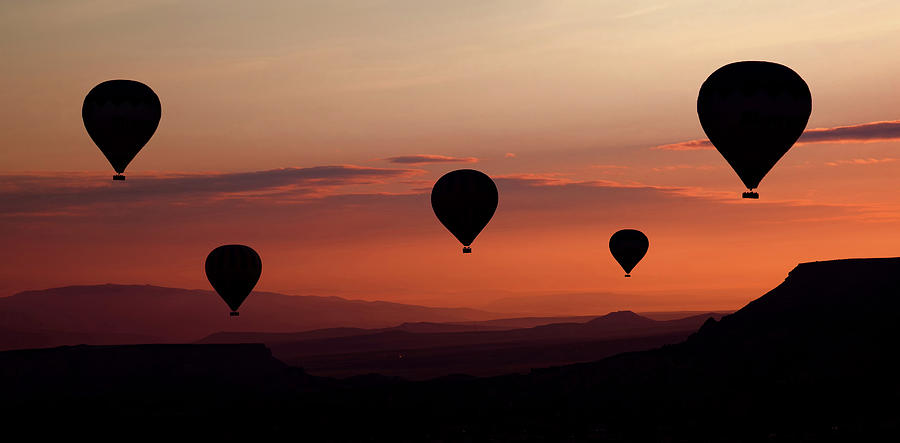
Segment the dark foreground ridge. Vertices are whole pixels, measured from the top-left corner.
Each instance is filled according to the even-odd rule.
[[[273,357],[269,349],[260,344],[213,345],[156,344],[143,345],[103,346],[65,346],[54,348],[21,350],[0,352],[0,377],[40,378],[55,379],[68,378],[72,380],[140,377],[149,379],[153,378],[180,377],[226,380],[230,382],[252,381],[252,376],[264,376],[282,373],[287,366]]]
[[[685,342],[654,350],[623,354],[590,363],[535,370],[528,374],[486,378],[450,377],[414,383],[376,375],[339,380],[310,376],[297,369],[280,365],[262,347],[251,345],[200,345],[181,347],[133,347],[147,364],[159,364],[164,370],[148,372],[114,361],[126,352],[120,347],[7,352],[0,354],[3,370],[3,417],[61,417],[95,423],[102,416],[100,431],[116,428],[163,434],[178,431],[213,438],[271,438],[282,435],[310,441],[514,441],[518,440],[573,441],[874,441],[878,436],[895,435],[900,427],[900,366],[896,357],[900,326],[896,319],[900,301],[900,258],[829,261],[798,265],[781,285],[730,316],[708,322]],[[110,367],[133,369],[80,373],[45,369],[60,364],[62,354],[74,352],[98,359],[89,365],[66,363],[72,367],[90,368],[110,359]],[[195,350],[200,358],[185,358],[185,350]],[[185,364],[184,372],[172,369]]]

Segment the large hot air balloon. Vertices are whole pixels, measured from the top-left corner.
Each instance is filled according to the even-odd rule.
[[[153,135],[161,119],[161,107],[160,100],[150,87],[139,82],[130,80],[110,80],[95,86],[85,97],[82,110],[83,121],[88,134],[106,157],[116,172],[112,180],[125,180],[124,170]]]
[[[463,245],[463,253],[471,253],[470,245],[491,219],[498,205],[498,190],[492,179],[482,172],[469,169],[462,169],[450,172],[441,177],[434,186],[431,195],[432,207],[438,219]]]
[[[242,245],[223,245],[211,251],[205,262],[205,270],[208,280],[216,291],[232,310],[230,316],[239,316],[237,310],[250,293],[257,283],[261,274],[262,265],[260,257],[252,248]]]
[[[613,234],[609,242],[609,247],[612,254],[615,259],[622,267],[626,273],[625,277],[630,277],[630,273],[645,255],[649,247],[649,240],[641,231],[632,229],[623,229]]]
[[[801,136],[807,124],[812,108],[811,94],[807,85],[799,75],[788,67],[775,63],[759,61],[742,61],[723,66],[710,75],[700,88],[697,104],[697,110],[700,122],[710,141],[732,167],[749,190],[743,194],[743,198],[758,198],[758,194],[753,191],[764,177]]]

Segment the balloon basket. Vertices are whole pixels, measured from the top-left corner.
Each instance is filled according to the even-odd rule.
[[[464,247],[462,251],[464,254],[469,253],[473,252],[472,251],[471,247]]]
[[[629,278],[632,276],[629,274],[625,274],[624,278],[625,276],[625,278]]]
[[[125,176],[121,174],[118,174],[113,176],[113,181],[123,181],[127,178]]]
[[[230,312],[229,316],[232,317],[236,317],[240,315],[239,312],[235,311],[231,312]]]
[[[747,199],[757,199],[759,198],[759,194],[756,192],[751,192],[745,192],[742,194],[742,198]]]

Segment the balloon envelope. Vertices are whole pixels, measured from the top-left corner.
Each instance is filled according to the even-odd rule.
[[[131,80],[110,80],[95,86],[85,97],[82,110],[83,121],[88,134],[106,157],[116,172],[122,174],[127,166],[153,135],[161,119],[161,105],[158,97],[147,85]]]
[[[641,259],[644,257],[649,247],[649,239],[640,231],[632,229],[623,229],[613,234],[609,242],[609,247],[612,254],[615,259],[623,268],[628,276]]]
[[[205,262],[205,270],[208,280],[219,295],[233,311],[237,311],[240,306],[250,293],[257,283],[261,274],[262,265],[260,257],[252,248],[242,245],[223,245],[211,251]]]
[[[431,195],[431,201],[434,212],[438,219],[464,246],[464,252],[470,252],[470,245],[491,219],[498,205],[498,190],[492,179],[482,172],[469,169],[462,169],[450,172],[441,177],[434,185]]]
[[[812,108],[812,101],[809,88],[802,78],[790,68],[776,63],[757,61],[742,61],[723,66],[710,75],[700,88],[697,104],[697,110],[700,122],[710,141],[732,167],[748,189],[757,188],[764,177],[801,136],[807,124]]]

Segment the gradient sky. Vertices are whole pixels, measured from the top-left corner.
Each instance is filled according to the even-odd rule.
[[[894,1],[612,2],[586,0],[332,1],[5,1],[0,4],[0,199],[0,294],[71,284],[144,283],[192,288],[208,288],[201,266],[208,251],[222,243],[244,243],[257,249],[265,262],[259,289],[450,306],[499,307],[509,297],[553,296],[540,312],[597,313],[612,309],[734,309],[778,284],[797,262],[838,258],[900,255],[900,195],[900,109],[900,4]],[[800,73],[814,94],[810,131],[762,182],[759,201],[741,201],[742,184],[720,156],[705,144],[695,110],[698,87],[721,64],[747,59],[780,62]],[[125,77],[149,84],[161,98],[164,115],[155,136],[129,167],[127,183],[110,183],[111,168],[85,132],[79,115],[84,96],[97,82]],[[427,198],[431,185],[443,172],[462,167],[478,168],[495,178],[501,193],[498,211],[467,257],[434,217]],[[627,281],[607,250],[608,237],[619,228],[641,228],[652,241],[648,255]]]

